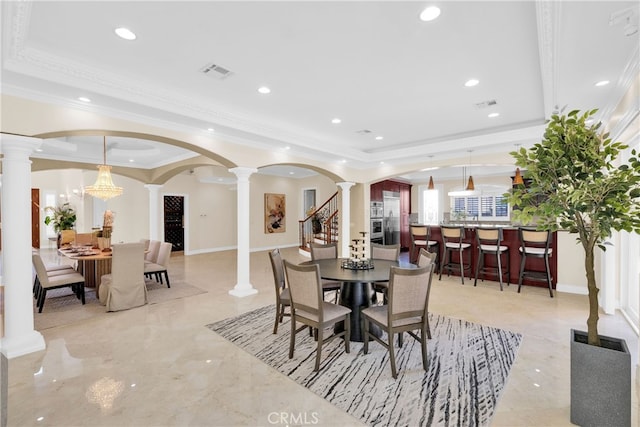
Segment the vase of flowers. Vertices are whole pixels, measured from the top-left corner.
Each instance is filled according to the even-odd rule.
[[[44,223],[48,226],[52,224],[54,229],[58,236],[57,243],[58,241],[58,249],[60,246],[61,231],[66,230],[70,230],[74,228],[76,220],[77,219],[75,210],[71,207],[69,203],[64,203],[63,205],[54,207],[49,206],[45,208],[45,212],[50,212],[45,218]]]

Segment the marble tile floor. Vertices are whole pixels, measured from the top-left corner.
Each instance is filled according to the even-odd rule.
[[[173,254],[169,268],[170,276],[206,290],[205,294],[110,314],[105,317],[41,331],[48,345],[46,350],[9,360],[8,426],[283,426],[291,424],[329,426],[361,426],[360,422],[252,357],[209,330],[204,325],[275,302],[273,280],[267,251],[251,253],[251,282],[260,293],[244,298],[231,297],[227,292],[235,286],[236,272],[235,250],[188,256]],[[461,285],[459,278],[433,280],[430,306],[432,312],[519,332],[524,339],[492,422],[492,426],[569,426],[569,332],[571,328],[585,329],[587,297],[561,293],[551,300],[545,288],[526,287],[517,295],[517,286],[511,285],[501,292],[497,283],[486,281],[473,288],[473,281]],[[638,362],[638,338],[620,315],[601,315],[600,333],[625,338],[632,353],[633,376]],[[638,385],[633,381],[633,425],[638,425]],[[285,260],[303,261],[296,248],[282,249]],[[50,262],[56,260],[55,250],[43,249]]]

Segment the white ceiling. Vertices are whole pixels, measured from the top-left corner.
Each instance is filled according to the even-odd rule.
[[[377,167],[382,162],[403,164],[422,159],[428,164],[456,156],[466,162],[468,149],[478,154],[511,152],[517,144],[530,145],[540,139],[545,120],[557,106],[572,109],[598,109],[605,119],[624,91],[630,68],[637,74],[638,35],[624,36],[624,22],[610,25],[611,14],[631,8],[631,24],[638,24],[638,1],[535,2],[525,1],[439,1],[442,14],[436,21],[422,22],[417,18],[429,1],[256,1],[133,1],[129,2],[75,1],[3,2],[2,6],[2,92],[206,135],[240,144],[274,148],[290,147],[291,151],[324,162],[346,160],[349,166],[362,169]],[[154,142],[107,137],[109,164],[150,168],[196,154]],[[102,138],[76,137],[45,144],[37,156],[96,163],[102,162]],[[233,72],[223,79],[203,74],[201,69],[212,62]],[[137,34],[136,41],[125,41],[114,34],[115,27],[125,26]],[[511,167],[496,165],[484,169],[493,174]],[[463,83],[476,77],[481,83],[469,89]],[[256,90],[266,84],[273,92],[264,96]],[[599,80],[610,80],[609,86],[594,87]],[[496,101],[494,106],[477,108],[486,101]],[[92,99],[89,104],[77,100],[81,95]],[[419,180],[418,171],[404,177]],[[330,123],[335,116],[343,120],[339,125]],[[498,118],[487,118],[490,112],[499,112]],[[473,174],[483,173],[478,164]]]

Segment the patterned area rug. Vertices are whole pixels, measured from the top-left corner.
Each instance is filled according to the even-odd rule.
[[[85,288],[85,306],[79,301],[69,288],[59,288],[48,292],[42,313],[38,313],[34,300],[34,325],[36,330],[42,330],[86,320],[114,313],[107,313],[105,307],[100,304],[94,289]],[[148,292],[148,304],[155,304],[205,293],[206,291],[181,281],[171,281],[171,288],[167,288],[166,284],[161,284],[152,280],[147,279],[146,284]]]
[[[313,373],[316,344],[306,331],[297,335],[294,359],[288,359],[290,328],[288,317],[279,327],[277,336],[272,333],[276,306],[268,306],[239,316],[208,325],[210,329],[368,425],[375,426],[488,426],[522,340],[521,334],[437,315],[430,315],[432,338],[428,343],[429,370],[425,372],[422,367],[420,344],[406,334],[403,348],[396,347],[397,380],[392,379],[387,350],[376,342],[370,342],[369,352],[366,356],[362,350],[362,343],[351,343],[351,353],[345,353],[343,341],[339,338],[323,346],[320,372]]]

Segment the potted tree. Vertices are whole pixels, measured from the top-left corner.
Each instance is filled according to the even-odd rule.
[[[59,249],[60,247],[61,231],[66,230],[70,230],[74,228],[76,220],[77,219],[75,210],[71,207],[68,202],[56,207],[49,206],[45,208],[45,212],[50,212],[50,214],[46,216],[44,222],[47,226],[53,223],[54,230],[57,234],[57,245]]]
[[[511,153],[517,165],[525,170],[526,185],[517,185],[505,196],[514,208],[513,217],[525,224],[531,223],[534,218],[538,229],[551,230],[564,230],[577,235],[576,240],[583,247],[585,259],[584,265],[588,288],[589,314],[587,321],[587,332],[572,330],[571,353],[571,421],[582,426],[630,425],[631,386],[630,359],[624,340],[598,335],[599,308],[598,301],[599,290],[594,269],[596,248],[604,250],[612,231],[640,232],[640,162],[634,149],[626,162],[618,157],[629,147],[620,142],[614,142],[600,130],[601,123],[590,125],[589,120],[598,110],[582,112],[575,110],[565,115],[553,115],[547,125],[542,141],[528,150],[524,148]],[[621,359],[621,367],[616,366],[616,359]]]

